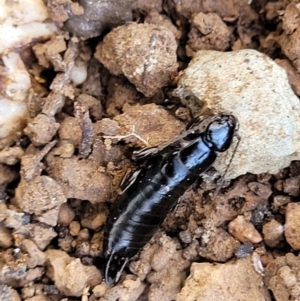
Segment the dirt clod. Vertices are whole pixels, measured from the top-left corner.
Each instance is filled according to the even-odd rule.
[[[67,200],[60,185],[56,181],[50,177],[46,176],[40,176],[29,182],[22,181],[19,185],[16,192],[16,196],[15,203],[26,212],[31,214],[35,214],[40,220],[52,226],[56,226],[60,206],[67,201]],[[52,210],[50,219],[49,210]],[[49,218],[45,218],[45,213],[46,215]]]
[[[262,277],[255,272],[249,259],[240,259],[235,262],[234,261],[222,264],[213,265],[209,263],[193,263],[191,267],[191,273],[182,290],[177,296],[177,301],[191,301],[196,299],[200,299],[204,301],[213,299],[215,300],[223,296],[224,300],[243,301],[259,300],[264,301],[271,299],[265,287],[261,287]]]
[[[28,239],[24,239],[22,242],[22,249],[24,249],[24,251],[28,253],[29,256],[28,263],[27,263],[29,268],[34,268],[37,266],[43,266],[46,260],[46,258],[45,253],[44,253],[41,251],[39,249],[35,244],[34,242]]]
[[[267,275],[264,279],[265,283],[272,292],[276,300],[295,300],[295,301],[299,298],[300,294],[299,279],[299,275],[297,271],[299,266],[299,256],[296,257],[293,253],[288,253],[284,256],[280,256],[270,261],[266,268],[266,275]]]
[[[95,57],[109,69],[112,74],[117,75],[123,74],[136,86],[137,90],[141,92],[146,96],[152,96],[162,87],[169,83],[171,79],[177,73],[176,50],[177,46],[175,38],[172,32],[161,26],[161,27],[149,24],[139,24],[133,23],[126,26],[121,26],[111,31],[97,47]]]
[[[159,145],[170,140],[178,135],[182,131],[184,127],[183,123],[176,119],[165,110],[154,104],[150,104],[148,105],[138,105],[134,106],[124,105],[123,110],[124,113],[115,117],[114,120],[117,121],[120,127],[120,136],[128,136],[128,138],[124,137],[127,142],[129,143],[133,141],[136,146],[144,146],[144,142],[130,134],[134,132],[144,140],[151,146]],[[161,133],[165,133],[162,136]]]
[[[189,34],[189,38],[186,51],[188,56],[193,56],[193,54],[199,50],[208,50],[212,49],[214,50],[225,51],[229,46],[231,38],[231,31],[217,14],[211,13],[206,14],[202,13],[198,13],[193,17],[192,22],[192,28]]]
[[[47,160],[49,167],[49,173],[63,189],[64,195],[68,198],[77,198],[90,201],[93,203],[103,202],[109,199],[109,196],[111,192],[111,178],[106,174],[101,166],[97,166],[94,161],[84,160],[79,160],[75,157],[69,158],[63,158],[48,156]]]
[[[45,252],[47,261],[47,276],[52,280],[53,280],[58,289],[62,292],[67,296],[81,296],[84,290],[88,286],[94,287],[99,284],[102,280],[101,274],[97,268],[93,266],[83,266],[79,259],[75,259],[71,257],[66,253],[62,251],[56,250],[49,250]],[[78,274],[81,277],[77,277]]]

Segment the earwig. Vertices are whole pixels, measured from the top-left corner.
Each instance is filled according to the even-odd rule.
[[[121,184],[123,191],[111,207],[104,232],[103,252],[107,262],[105,272],[105,280],[107,285],[111,286],[117,283],[128,261],[144,247],[164,221],[167,215],[175,206],[178,199],[197,179],[203,173],[213,164],[217,157],[217,153],[226,151],[231,145],[236,126],[236,119],[231,115],[220,115],[212,118],[203,123],[203,119],[198,118],[188,125],[187,130],[175,139],[161,146],[154,148],[147,148],[135,153],[136,160],[145,160],[143,166],[128,177]]]

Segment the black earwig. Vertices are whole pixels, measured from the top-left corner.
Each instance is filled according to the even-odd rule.
[[[105,273],[105,280],[107,285],[111,286],[117,283],[128,261],[142,249],[151,238],[175,205],[178,199],[195,180],[213,164],[217,156],[217,152],[225,152],[230,146],[236,129],[236,119],[231,115],[220,115],[207,120],[196,118],[183,134],[170,142],[156,148],[146,148],[136,153],[136,160],[146,160],[142,168],[125,178],[121,185],[123,189],[122,193],[113,204],[105,226],[103,251],[107,262]],[[205,128],[202,127],[206,120]]]

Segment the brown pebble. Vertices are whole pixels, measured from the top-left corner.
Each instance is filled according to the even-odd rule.
[[[284,227],[285,229],[285,236],[287,241],[291,247],[295,250],[300,250],[300,230],[299,232],[300,226],[300,203],[296,203],[292,202],[294,203],[289,203],[286,208],[286,213],[285,218],[286,216],[286,222]]]
[[[81,263],[80,259],[75,259],[71,257],[66,253],[62,251],[56,250],[47,250],[46,252],[48,269],[47,270],[47,274],[55,284],[60,291],[67,296],[82,296],[84,290],[88,285],[92,288],[98,285],[102,282],[102,277],[99,270],[94,266],[85,266]]]
[[[46,225],[45,224],[37,223],[38,224],[33,224],[30,231],[30,236],[32,240],[33,240],[40,250],[44,250],[49,244],[52,239],[57,236],[57,234],[53,229],[53,228]]]
[[[8,229],[4,227],[0,227],[0,247],[6,249],[12,246],[13,242],[13,237],[9,229]]]
[[[28,282],[31,282],[36,281],[36,280],[41,278],[44,273],[44,268],[39,267],[35,267],[37,268],[29,269],[28,270],[26,274],[25,280]]]
[[[263,197],[261,198],[267,199],[271,196],[272,192],[272,190],[270,184],[264,184],[256,182],[249,182],[248,185],[249,189],[255,193],[257,195]]]
[[[83,240],[88,240],[90,239],[90,235],[88,229],[85,228],[81,230],[78,235],[78,239]]]
[[[105,293],[107,289],[107,285],[103,282],[102,283],[94,287],[93,292],[94,295],[98,298],[102,297]]]
[[[75,213],[73,209],[68,203],[65,203],[60,206],[60,208],[58,218],[58,224],[65,226],[68,226],[72,221],[75,217]]]
[[[33,286],[29,286],[31,287],[23,287],[22,290],[22,298],[24,299],[29,298],[34,296],[35,290]]]
[[[263,230],[264,240],[265,244],[269,246],[270,247],[274,247],[283,239],[283,235],[284,229],[282,225],[274,219],[272,219],[272,220],[264,225],[263,226]]]
[[[38,248],[34,242],[28,239],[24,239],[22,242],[21,248],[25,250],[24,251],[28,253],[29,257],[28,262],[27,264],[29,268],[33,268],[37,266],[43,266],[45,262],[46,258],[45,254]]]
[[[107,206],[102,203],[98,204],[97,204],[93,206],[89,203],[88,205],[84,207],[83,216],[81,221],[81,225],[82,227],[97,231],[98,230],[103,226],[107,218],[108,212]]]
[[[72,221],[69,226],[69,230],[71,235],[74,236],[78,236],[79,232],[81,228],[80,223],[76,221]]]
[[[273,204],[274,209],[278,209],[278,208],[287,204],[291,202],[291,197],[282,195],[276,195],[278,196],[274,196],[273,202],[272,206]]]
[[[284,179],[283,186],[283,191],[289,195],[292,196],[298,196],[300,192],[299,184],[300,178],[300,176],[296,176],[294,177],[289,178],[285,180]]]
[[[72,246],[73,238],[72,236],[68,234],[68,235],[64,236],[66,237],[60,238],[58,240],[58,246],[64,251],[68,253],[72,251],[73,247]]]
[[[214,234],[209,233],[205,233],[202,239],[201,245],[205,245],[199,248],[199,255],[207,259],[216,261],[221,262],[225,262],[233,256],[234,252],[239,245],[238,241],[234,238],[226,231],[221,228],[217,228]],[[205,236],[207,236],[207,241],[205,237]]]
[[[240,215],[239,216],[230,222],[228,226],[229,233],[231,234],[237,239],[242,242],[246,242],[249,241],[253,243],[258,243],[263,240],[262,239],[261,235],[259,233],[255,228],[252,223],[249,222],[245,220],[244,216]]]

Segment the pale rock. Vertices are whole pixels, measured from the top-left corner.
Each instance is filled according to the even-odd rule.
[[[28,253],[28,263],[27,263],[29,268],[34,268],[37,266],[43,266],[45,262],[46,258],[45,253],[43,252],[38,248],[34,242],[28,239],[24,239],[22,242],[21,248]]]
[[[249,258],[228,262],[225,264],[193,263],[191,267],[191,273],[185,282],[184,286],[179,294],[177,294],[176,301],[192,301],[196,300],[207,301],[215,300],[222,301],[270,301],[271,299],[267,290],[263,285],[263,280],[261,275],[255,272],[252,266],[251,260]]]
[[[179,77],[176,93],[192,111],[194,115],[203,114],[207,112],[218,114],[224,113],[234,115],[239,121],[238,134],[241,139],[228,171],[226,178],[231,179],[243,174],[250,173],[258,174],[263,173],[276,173],[281,169],[288,166],[292,160],[300,160],[300,103],[298,98],[292,90],[287,77],[286,71],[267,56],[255,50],[247,49],[231,52],[203,51],[197,52],[187,69],[185,69]],[[226,170],[236,144],[235,139],[230,150],[224,154],[220,155],[215,164],[216,169],[222,173]]]
[[[92,288],[101,283],[102,277],[100,271],[94,266],[86,266],[81,263],[80,259],[76,259],[71,257],[66,253],[62,251],[58,250],[46,250],[47,266],[47,276],[52,280],[53,280],[58,289],[66,296],[76,296],[78,297],[82,295],[87,286]]]
[[[229,223],[228,228],[230,234],[231,234],[237,239],[241,242],[245,242],[258,243],[262,241],[262,238],[260,234],[255,228],[253,224],[251,222],[247,221],[243,215],[239,215],[233,220]]]

